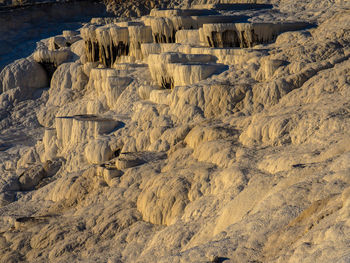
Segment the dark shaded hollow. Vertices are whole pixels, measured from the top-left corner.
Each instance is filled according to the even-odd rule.
[[[129,54],[129,44],[121,41],[120,42],[119,40],[118,45],[106,46],[106,47],[101,45],[99,49],[99,57],[100,55],[99,61],[104,65],[107,67],[111,67],[117,59],[119,57],[124,56],[128,56]]]
[[[118,149],[114,151],[112,156],[114,157],[112,158],[115,158],[119,156],[121,152],[121,148],[118,148]]]
[[[215,263],[221,263],[227,260],[229,260],[229,258],[225,257],[216,257],[210,262]]]
[[[282,27],[278,30],[272,31],[273,32],[269,38],[265,39],[257,34],[253,29],[240,31],[233,29],[229,29],[222,32],[217,32],[215,31],[211,32],[211,36],[207,36],[207,42],[210,47],[219,48],[250,48],[256,45],[273,43],[277,39],[278,35],[288,31],[298,31],[312,28],[315,25],[307,23],[299,22],[297,23],[282,23],[280,26]],[[275,26],[275,24],[266,24],[266,28],[267,27]]]
[[[171,77],[161,77],[161,88],[164,89],[173,89],[174,87],[174,79]]]
[[[113,130],[110,131],[110,133],[112,133],[118,130],[119,129],[120,129],[125,127],[125,123],[121,121],[118,121],[118,123]],[[119,153],[120,155],[120,152]]]
[[[240,46],[240,42],[237,35],[236,31],[230,30],[226,30],[228,31],[223,32],[222,36],[223,42],[223,47],[236,47]]]
[[[253,30],[252,30],[251,34],[252,36],[251,37],[253,41],[249,41],[246,32],[242,31],[241,32],[237,32],[234,30],[227,30],[223,32],[212,32],[211,39],[208,35],[207,39],[209,46],[215,48],[246,48],[254,46],[256,44],[260,44],[256,40],[258,39]],[[240,37],[238,35],[239,33]]]
[[[76,117],[80,119],[88,119],[86,120],[94,119],[98,118],[98,116],[93,114],[77,114],[79,115],[75,115],[72,117]]]
[[[85,41],[85,44],[87,52],[87,56],[88,62],[95,62],[99,61],[99,46],[97,42],[87,41]]]
[[[166,37],[166,35],[158,33],[153,33],[153,39],[155,43],[175,43],[175,38],[176,32],[174,29],[171,35],[172,36]]]
[[[101,117],[96,115],[87,114],[85,115],[75,115],[72,117],[76,120],[81,121],[90,121],[101,122],[105,122],[116,121],[116,120],[108,118]]]
[[[55,214],[47,214],[49,215],[37,216],[27,216],[16,218],[15,221],[20,223],[33,222],[45,222],[50,218],[58,216]]]
[[[59,47],[55,42],[54,45],[54,49],[56,50],[60,49],[60,45]],[[68,47],[70,47],[72,44],[68,42],[66,42],[65,46]]]
[[[47,61],[42,61],[44,62],[39,62],[39,63],[44,69],[47,74],[49,81],[50,82],[55,71],[56,71],[57,67],[54,63]]]

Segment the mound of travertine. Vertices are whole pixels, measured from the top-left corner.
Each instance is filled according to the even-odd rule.
[[[131,21],[97,18],[82,27],[79,32],[64,31],[62,35],[43,40],[32,55],[8,65],[0,74],[0,262],[349,262],[350,222],[350,107],[350,5],[339,1],[331,8],[311,2],[307,5],[294,0],[295,10],[287,12],[290,0],[278,7],[263,3],[212,3],[208,1],[193,1],[194,8],[180,9],[152,9],[150,14]]]

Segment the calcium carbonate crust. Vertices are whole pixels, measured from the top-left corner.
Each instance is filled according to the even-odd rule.
[[[210,1],[187,1],[182,3],[193,9],[153,9],[149,14],[133,21],[95,19],[76,32],[70,30],[44,41],[30,57],[18,60],[4,68],[0,77],[0,262],[339,262],[349,262],[350,214],[350,138],[348,134],[350,127],[350,6],[344,1],[333,1],[332,5],[315,1],[266,1],[273,6],[256,7],[244,5],[244,10],[235,10],[224,1],[219,5]],[[248,4],[262,4],[255,1],[231,1]],[[237,21],[248,15],[249,20]]]

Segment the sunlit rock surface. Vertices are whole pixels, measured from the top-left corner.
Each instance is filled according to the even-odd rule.
[[[321,1],[214,1],[198,0],[168,3],[177,9],[154,9],[147,15],[127,22],[118,18],[95,18],[76,31],[69,31],[42,41],[32,55],[6,66],[0,74],[0,262],[350,262],[350,220],[350,113],[350,5],[342,1],[325,2]],[[147,2],[144,7],[134,0],[114,7],[117,14],[138,14],[159,5],[156,1]]]
[[[15,88],[20,87],[28,89],[36,89],[43,88],[48,86],[48,78],[44,68],[32,59],[20,59],[11,64],[7,66],[1,71],[0,76],[1,86],[0,91],[2,93]]]

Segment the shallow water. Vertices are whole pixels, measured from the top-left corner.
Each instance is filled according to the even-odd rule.
[[[38,41],[45,38],[56,35],[61,34],[63,30],[75,30],[82,26],[82,23],[87,22],[93,17],[100,17],[111,16],[111,14],[107,13],[104,4],[90,1],[80,1],[73,3],[50,3],[10,10],[0,10],[0,70],[6,65],[17,59],[30,55],[34,50]]]

